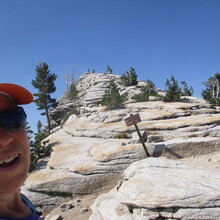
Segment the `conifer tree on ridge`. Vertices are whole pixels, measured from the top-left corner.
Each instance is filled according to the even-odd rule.
[[[38,92],[33,95],[37,98],[34,101],[38,107],[37,109],[40,110],[44,110],[44,112],[40,114],[42,115],[46,115],[48,126],[48,134],[50,134],[51,128],[51,124],[49,115],[49,111],[57,105],[56,99],[52,98],[51,99],[51,94],[55,92],[56,91],[55,82],[57,75],[53,73],[53,75],[50,71],[48,65],[44,62],[40,62],[40,63],[36,68],[36,73],[35,80],[32,80],[32,84],[37,90],[38,88]]]

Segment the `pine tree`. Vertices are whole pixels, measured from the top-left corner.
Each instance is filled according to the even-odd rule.
[[[141,93],[135,95],[131,98],[139,102],[142,102],[149,101],[149,96],[158,96],[158,91],[157,93],[156,88],[153,82],[154,81],[152,81],[148,79],[146,83],[146,86],[143,86],[141,89]]]
[[[44,112],[40,114],[42,115],[46,115],[47,119],[48,127],[48,135],[50,132],[51,128],[51,124],[49,116],[49,111],[57,105],[56,99],[52,98],[51,98],[50,94],[54,93],[56,90],[55,84],[54,84],[57,77],[54,73],[52,74],[49,69],[47,64],[44,62],[40,62],[36,69],[36,75],[35,80],[32,80],[32,84],[37,90],[38,88],[38,93],[37,93],[33,95],[37,97],[34,101],[38,107],[38,110],[44,110]]]
[[[47,137],[47,133],[42,124],[41,121],[38,121],[37,126],[37,131],[38,132],[34,133],[34,140],[32,140],[32,135],[33,133],[34,132],[29,129],[28,128],[29,139],[31,139],[30,146],[31,156],[30,171],[34,170],[35,167],[38,160],[45,157],[49,156],[52,150],[51,145],[47,143],[49,142],[47,141],[42,141]]]
[[[170,80],[167,79],[166,82],[166,89],[165,87],[166,94],[164,98],[164,101],[169,102],[173,102],[182,100],[181,99],[181,89],[178,84],[178,82],[172,75]]]
[[[65,74],[66,82],[66,94],[67,98],[71,100],[72,101],[76,100],[77,98],[77,96],[79,92],[76,87],[75,76],[74,70],[73,70],[71,75],[70,76],[67,74]]]
[[[106,92],[102,99],[101,104],[102,105],[106,106],[109,110],[117,109],[121,108],[123,106],[123,102],[125,101],[127,96],[126,94],[122,95],[120,95],[119,90],[117,86],[114,81],[115,80],[111,80],[109,83],[109,88]]]
[[[43,125],[40,120],[39,120],[37,124],[37,133],[34,133],[35,145],[35,153],[37,154],[38,158],[42,158],[50,155],[51,149],[49,145],[47,145],[47,142],[49,141],[43,141],[47,136],[46,131],[43,127]]]
[[[214,76],[209,78],[208,81],[207,81],[203,83],[206,87],[206,89],[202,91],[202,94],[203,98],[212,104],[220,106],[220,73],[216,73]]]
[[[192,85],[189,89],[186,82],[184,81],[182,81],[181,84],[182,86],[181,91],[181,95],[186,96],[192,96],[193,94],[193,90]]]
[[[138,81],[137,80],[137,75],[134,68],[130,67],[129,73],[127,70],[123,75],[122,73],[121,80],[125,87],[126,86],[132,86],[137,85]]]
[[[72,101],[76,99],[78,94],[78,91],[75,84],[73,84],[75,83],[71,84],[69,89],[68,98]]]
[[[28,122],[26,122],[26,128],[28,139],[28,143],[29,141],[30,149],[34,144],[34,142],[32,138],[33,138],[34,131],[32,130],[31,129],[31,125],[30,127]]]
[[[150,97],[150,95],[154,96],[157,95],[156,87],[153,82],[153,80],[152,82],[149,78],[146,83],[146,86],[142,87],[141,90],[142,92],[148,94]]]
[[[111,69],[109,65],[108,64],[107,71],[106,73],[111,74],[112,74],[113,70]]]
[[[42,123],[39,121],[38,120],[37,127],[37,131],[35,134],[31,128],[28,122],[26,124],[26,128],[29,142],[30,146],[30,153],[31,153],[29,170],[30,172],[34,170],[36,166],[36,164],[39,159],[50,155],[52,149],[50,144],[46,144],[49,142],[47,141],[43,141],[46,137],[46,131],[43,127]],[[34,133],[34,138],[33,136]]]
[[[30,154],[31,152],[30,161],[29,170],[30,172],[34,170],[36,164],[37,158],[35,154],[33,152],[33,148],[34,150],[35,143],[33,139],[33,135],[34,133],[32,129],[31,131],[31,126],[30,128],[28,121],[26,124],[26,129],[29,143],[30,147]]]

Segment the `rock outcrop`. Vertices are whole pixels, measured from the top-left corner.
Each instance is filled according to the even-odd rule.
[[[94,193],[98,191],[108,189],[114,185],[120,178],[120,174],[132,163],[146,157],[144,150],[138,139],[132,135],[136,133],[134,126],[127,127],[124,120],[131,113],[139,113],[142,120],[138,125],[142,133],[147,130],[150,141],[146,145],[151,155],[156,157],[160,156],[164,156],[177,159],[194,155],[204,154],[220,150],[219,128],[220,116],[218,110],[212,109],[208,104],[180,103],[147,102],[128,104],[126,108],[109,112],[102,107],[91,108],[91,113],[89,108],[83,108],[82,113],[78,116],[72,115],[64,125],[62,129],[61,128],[54,132],[49,138],[50,142],[54,145],[52,154],[44,168],[37,170],[30,175],[26,182],[25,187],[37,199],[36,203],[43,208],[53,206],[60,201],[68,200],[70,196]],[[158,141],[158,136],[162,138],[162,142],[152,142],[154,136]]]
[[[72,101],[68,99],[66,93],[58,100],[59,102],[58,106],[50,112],[50,117],[52,121],[52,126],[54,127],[58,126],[61,122],[63,118],[72,108],[76,106],[93,107],[99,106],[104,94],[108,88],[110,79],[114,81],[120,90],[121,95],[122,94],[126,93],[128,100],[132,100],[130,98],[136,94],[140,93],[140,86],[146,85],[146,82],[142,81],[139,81],[137,86],[126,87],[122,84],[120,79],[121,75],[115,75],[107,73],[103,74],[99,73],[86,73],[81,75],[78,81],[76,86],[78,93],[78,99]]]
[[[163,183],[162,176],[165,171],[175,179],[176,174],[178,178],[180,173],[175,173],[175,169],[186,174],[190,168],[184,166],[179,162],[168,159],[181,159],[220,151],[220,111],[214,108],[203,100],[191,98],[189,103],[165,103],[161,101],[153,101],[137,103],[128,100],[123,109],[108,111],[103,107],[95,104],[101,95],[101,90],[105,88],[107,80],[100,77],[99,81],[93,81],[91,74],[86,74],[80,80],[88,83],[81,87],[80,99],[82,104],[79,108],[80,115],[71,115],[62,127],[56,127],[48,138],[49,142],[53,145],[53,151],[50,157],[40,162],[37,169],[30,174],[23,188],[25,193],[42,212],[50,210],[59,204],[81,195],[88,195],[112,189],[122,178],[122,174],[133,162],[144,164],[143,169],[149,173],[156,172],[161,178],[154,176],[154,181]],[[209,213],[209,209],[215,213],[214,204],[210,207],[204,206],[196,207],[192,206],[193,202],[189,200],[177,205],[171,204],[171,200],[177,198],[171,196],[167,207],[163,204],[158,203],[160,191],[154,201],[147,200],[143,203],[146,196],[145,188],[137,186],[145,196],[140,198],[140,203],[134,204],[129,201],[125,192],[129,188],[125,188],[127,181],[123,181],[122,186],[118,186],[119,190],[115,193],[115,189],[108,194],[102,196],[98,199],[93,207],[94,215],[100,216],[99,220],[104,219],[101,209],[105,210],[105,198],[111,198],[112,209],[117,209],[119,213],[127,213],[125,217],[115,218],[116,219],[131,219],[135,216],[130,212],[135,212],[139,217],[133,219],[149,219],[143,217],[148,209],[157,216],[163,214],[156,209],[165,208],[170,217],[178,218],[182,214],[174,215],[176,213],[181,213],[188,208],[196,210],[201,208],[204,212]],[[167,159],[151,158],[142,160],[147,157],[138,137],[134,126],[126,126],[124,119],[131,114],[140,114],[141,122],[137,124],[141,133],[147,133],[146,146],[152,157],[166,157]],[[209,177],[210,184],[205,182],[207,188],[200,188],[204,191],[210,187],[210,193],[214,188],[212,181],[213,177]],[[97,84],[100,96],[92,97],[94,89]],[[67,103],[63,102],[64,108],[68,109],[74,103]],[[201,175],[197,178],[202,177],[199,169],[190,175]],[[134,92],[135,88],[127,88],[123,90]],[[163,191],[165,186],[160,186],[158,190]],[[206,198],[213,202],[213,197]],[[118,200],[119,193],[124,192]],[[114,77],[110,73],[108,77]],[[138,197],[138,191],[134,196]],[[203,203],[209,201],[204,199]],[[169,164],[170,168],[165,169]],[[61,104],[57,107],[61,108]]]
[[[169,160],[165,158],[148,158],[134,163],[127,168],[123,175],[122,183],[108,193],[103,194],[98,197],[92,207],[93,212],[89,219],[92,220],[102,220],[106,219],[111,220],[120,220],[124,219],[129,220],[137,219],[141,220],[154,219],[220,219],[220,177],[219,168],[208,170],[204,169],[204,167],[196,167],[188,166],[179,161],[173,160]]]

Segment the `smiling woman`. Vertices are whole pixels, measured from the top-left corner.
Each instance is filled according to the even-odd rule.
[[[13,84],[8,84],[4,83],[0,85],[0,180],[0,220],[14,219],[27,220],[41,220],[30,201],[25,196],[20,194],[20,187],[26,179],[28,172],[30,160],[30,155],[28,139],[25,127],[26,119],[26,115],[22,107],[18,107],[17,105],[28,104],[33,101],[33,97],[31,93],[23,87]]]

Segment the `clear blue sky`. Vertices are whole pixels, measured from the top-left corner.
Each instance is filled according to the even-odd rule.
[[[56,83],[57,91],[51,96],[58,98],[62,95],[65,89],[65,73],[71,73],[74,68],[77,78],[89,69],[94,69],[98,72],[106,72],[108,63],[113,70],[113,74],[122,74],[131,67],[135,68],[138,75],[138,79],[143,80],[151,79],[158,88],[164,89],[166,80],[173,75],[179,82],[186,81],[189,86],[193,86],[195,96],[201,97],[201,92],[204,87],[203,83],[211,76],[220,71],[220,0],[36,0],[0,0],[0,56],[1,82],[17,83],[27,88],[32,92],[36,92],[31,83],[35,76],[35,69],[41,60],[47,63],[52,73],[56,73],[58,77]],[[35,103],[25,107],[29,115],[28,119],[33,127],[33,129],[39,119],[44,121],[37,111]]]

